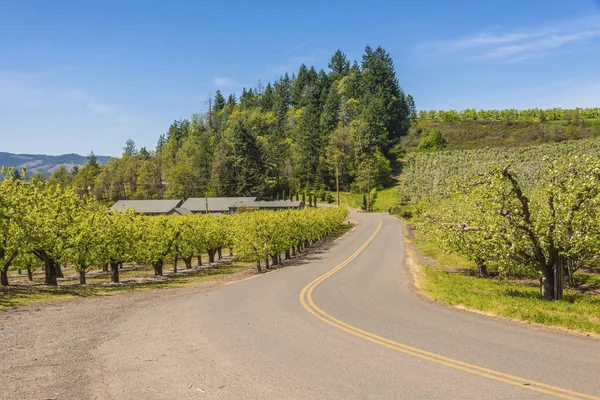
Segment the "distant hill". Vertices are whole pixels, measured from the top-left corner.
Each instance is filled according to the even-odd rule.
[[[39,172],[49,176],[56,169],[63,165],[69,170],[75,166],[81,166],[87,163],[87,157],[76,154],[67,154],[54,156],[50,155],[22,154],[17,154],[0,152],[0,166],[14,167],[19,169],[24,165],[27,169],[28,177]],[[108,161],[109,157],[105,156],[96,156],[99,163],[104,164]]]

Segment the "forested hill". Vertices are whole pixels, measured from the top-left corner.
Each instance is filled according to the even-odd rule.
[[[414,115],[409,135],[402,140],[404,150],[411,151],[418,150],[421,142],[432,130],[437,129],[446,141],[448,149],[471,149],[487,147],[508,147],[523,146],[600,136],[600,108],[572,109],[553,108],[544,110],[538,109],[518,110],[514,109],[500,110],[479,110],[469,109],[461,111],[421,111]]]
[[[399,139],[407,134],[410,126],[410,114],[415,112],[413,99],[403,92],[397,79],[393,61],[385,49],[366,47],[360,62],[351,62],[342,51],[337,51],[330,60],[327,71],[302,64],[295,73],[286,74],[265,85],[259,82],[256,88],[244,88],[238,98],[232,93],[226,97],[218,90],[205,113],[192,115],[190,119],[175,121],[159,139],[155,149],[137,149],[132,140],[127,143],[122,157],[110,159],[106,166],[85,166],[73,177],[56,177],[55,181],[68,185],[68,180],[85,192],[107,201],[129,198],[187,198],[195,196],[261,196],[286,197],[299,192],[322,192],[336,188],[336,179],[342,188],[363,191],[389,183]]]
[[[19,171],[23,165],[27,168],[27,175],[32,176],[38,173],[48,176],[61,166],[65,166],[69,170],[76,166],[84,166],[88,161],[88,157],[83,156],[76,154],[52,155],[30,154],[16,154],[4,152],[0,152],[0,166],[14,167]],[[103,156],[96,156],[97,161],[101,164],[105,164],[109,157]]]

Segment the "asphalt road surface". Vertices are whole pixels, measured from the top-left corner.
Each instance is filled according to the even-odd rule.
[[[57,385],[55,398],[128,399],[491,399],[600,399],[600,340],[496,319],[448,308],[425,300],[414,293],[411,274],[404,265],[404,248],[399,219],[384,214],[354,215],[359,222],[355,229],[298,264],[250,279],[209,289],[191,288],[172,296],[141,300],[134,294],[120,300],[131,303],[99,327],[97,343],[79,357],[86,376],[71,388]],[[103,303],[95,300],[95,307],[100,311]]]

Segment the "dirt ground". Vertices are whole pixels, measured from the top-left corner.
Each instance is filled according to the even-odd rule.
[[[90,390],[91,378],[99,370],[97,362],[92,355],[95,349],[112,339],[107,334],[129,308],[149,306],[154,302],[160,302],[168,298],[188,295],[190,291],[208,291],[217,286],[254,276],[256,270],[247,268],[215,281],[205,281],[191,287],[125,292],[110,296],[79,298],[73,300],[42,303],[0,311],[0,375],[2,379],[0,398],[8,400],[17,399],[37,400],[64,399],[88,399],[90,391],[98,393],[98,389]]]

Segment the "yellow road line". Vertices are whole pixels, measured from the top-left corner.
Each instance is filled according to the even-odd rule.
[[[464,362],[403,344],[364,330],[344,322],[330,315],[317,306],[313,301],[312,294],[316,287],[356,258],[374,239],[380,231],[383,222],[380,218],[377,228],[367,241],[350,256],[336,267],[317,278],[303,288],[299,295],[301,305],[309,312],[320,320],[336,328],[360,338],[387,348],[452,368],[530,390],[569,400],[579,400],[583,399],[600,400],[600,397],[585,394],[504,373]]]

